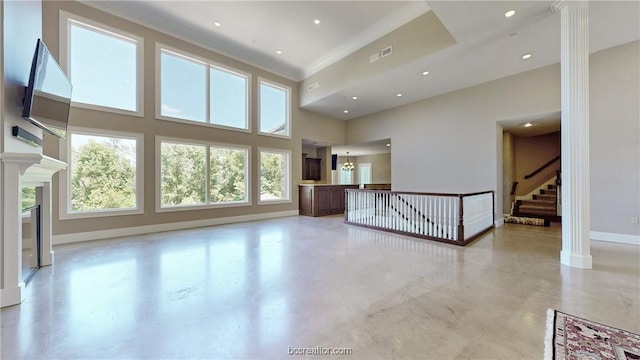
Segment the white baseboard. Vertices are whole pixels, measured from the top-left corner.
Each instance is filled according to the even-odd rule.
[[[613,233],[592,231],[590,233],[591,240],[602,241],[634,245],[640,246],[640,235],[633,235]]]
[[[260,220],[293,216],[297,216],[299,212],[298,210],[285,211],[256,214],[219,218],[170,223],[123,228],[94,231],[87,232],[56,235],[52,236],[54,245],[118,237],[138,235],[159,232],[179,230],[218,225]]]
[[[501,217],[495,220],[495,227],[500,227],[504,225],[504,217]]]

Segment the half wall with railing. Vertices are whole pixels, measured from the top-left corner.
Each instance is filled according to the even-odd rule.
[[[356,189],[346,189],[345,223],[386,231],[461,245],[467,244],[488,230],[494,227],[494,191],[489,191],[465,194],[422,193]]]

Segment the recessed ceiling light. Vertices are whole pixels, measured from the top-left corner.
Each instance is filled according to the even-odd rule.
[[[280,50],[277,50],[276,53],[280,55],[280,54],[284,53]]]
[[[387,143],[386,146],[389,147],[392,145],[389,143]]]
[[[428,75],[429,73],[429,71],[423,71],[422,74],[424,76]]]
[[[397,93],[396,96],[399,97],[403,96],[403,94],[401,93]]]
[[[216,27],[220,27],[221,25],[222,24],[218,22],[214,22],[213,25]]]
[[[319,25],[320,24],[320,20],[319,19],[315,19],[314,22],[314,24]]]
[[[528,53],[523,55],[522,54],[522,59],[528,59],[532,57],[532,54]]]
[[[534,125],[530,122],[528,122],[524,124],[524,127],[530,127]]]
[[[353,96],[352,99],[352,100],[356,100],[359,98],[357,96]]]
[[[511,10],[507,11],[504,15],[505,17],[509,18],[513,16],[516,12],[515,10]]]
[[[347,114],[350,112],[347,110],[342,111],[346,114]]]

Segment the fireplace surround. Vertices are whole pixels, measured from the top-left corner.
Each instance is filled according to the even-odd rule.
[[[52,176],[59,171],[66,169],[67,164],[59,160],[38,153],[15,153],[5,152],[0,155],[0,160],[2,164],[2,185],[4,197],[2,207],[3,224],[0,234],[0,254],[2,261],[0,271],[0,307],[10,306],[21,303],[24,299],[25,294],[24,289],[25,285],[22,275],[22,237],[21,214],[21,189],[22,185],[36,186],[36,201],[41,207],[40,225],[41,231],[41,245],[40,254],[41,266],[53,265],[54,255],[52,247]]]

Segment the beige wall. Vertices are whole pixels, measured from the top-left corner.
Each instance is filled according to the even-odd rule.
[[[354,163],[356,163],[356,170],[359,164],[368,163],[372,163],[372,183],[391,183],[391,156],[390,152],[385,154],[379,154],[373,155],[359,156],[355,158]]]
[[[391,183],[391,154],[387,153],[388,154],[380,154],[360,156],[349,156],[349,161],[353,162],[355,169],[353,172],[353,184],[359,184],[360,179],[359,168],[359,164],[370,163],[372,164],[372,183]],[[340,170],[342,166],[347,160],[347,156],[338,156],[337,165],[337,178],[339,183],[340,175]]]
[[[528,115],[542,114],[558,111],[560,107],[559,66],[550,66],[417,102],[347,122],[347,143],[360,143],[390,137],[394,148],[391,155],[392,169],[392,188],[397,191],[412,191],[465,193],[497,189],[502,163],[501,151],[502,139],[497,140],[497,121],[518,118]],[[502,214],[502,192],[497,192],[496,214]]]
[[[515,170],[515,138],[513,134],[509,132],[503,132],[502,154],[503,184],[502,193],[503,191],[503,213],[510,213],[512,204],[515,199],[515,195],[511,195],[511,191],[513,182],[516,181]]]
[[[560,170],[560,166],[561,162],[559,160],[529,179],[525,179],[525,176],[530,174],[561,153],[560,132],[556,132],[543,135],[528,137],[515,137],[515,181],[519,182],[516,193],[516,197],[528,194],[550,179],[556,176],[556,170]]]
[[[59,9],[81,16],[144,38],[144,114],[142,118],[77,108],[72,108],[69,125],[144,134],[144,214],[134,215],[67,220],[58,220],[59,192],[54,192],[54,214],[53,231],[55,235],[130,227],[274,212],[298,210],[297,185],[301,180],[301,138],[310,138],[329,143],[344,143],[344,122],[298,109],[298,85],[294,82],[173,37],[92,8],[77,2],[44,1],[43,6],[43,26],[45,41],[56,58],[59,50]],[[161,43],[233,68],[251,74],[251,134],[154,119],[155,99],[155,42]],[[250,171],[252,204],[248,206],[155,213],[155,136],[164,136],[213,142],[233,143],[252,146]],[[292,140],[257,135],[257,90],[258,76],[292,88]],[[258,161],[258,147],[278,148],[291,151],[291,202],[286,204],[256,205],[259,194],[258,183],[259,166]],[[49,138],[45,148],[48,153],[58,155],[58,142]],[[56,176],[54,189],[61,184]]]
[[[498,146],[502,144],[501,131],[496,131],[496,121],[524,118],[528,116],[560,111],[560,66],[555,64],[389,110],[347,122],[347,143],[359,143],[390,137],[394,146],[391,157],[393,165],[392,171],[393,189],[400,191],[462,192],[496,190],[502,183],[502,156]],[[639,214],[640,135],[639,126],[640,111],[638,102],[640,98],[639,69],[640,58],[639,41],[592,54],[590,63],[591,69],[590,143],[592,188],[591,197],[591,230],[635,235],[640,234],[639,225],[630,225],[630,218]],[[502,214],[502,198],[500,190],[497,194],[496,214]]]
[[[631,223],[631,217],[640,217],[640,42],[636,41],[632,43],[597,53],[591,56],[590,99],[590,148],[591,170],[591,216],[592,230],[625,234],[640,235],[640,225]]]

